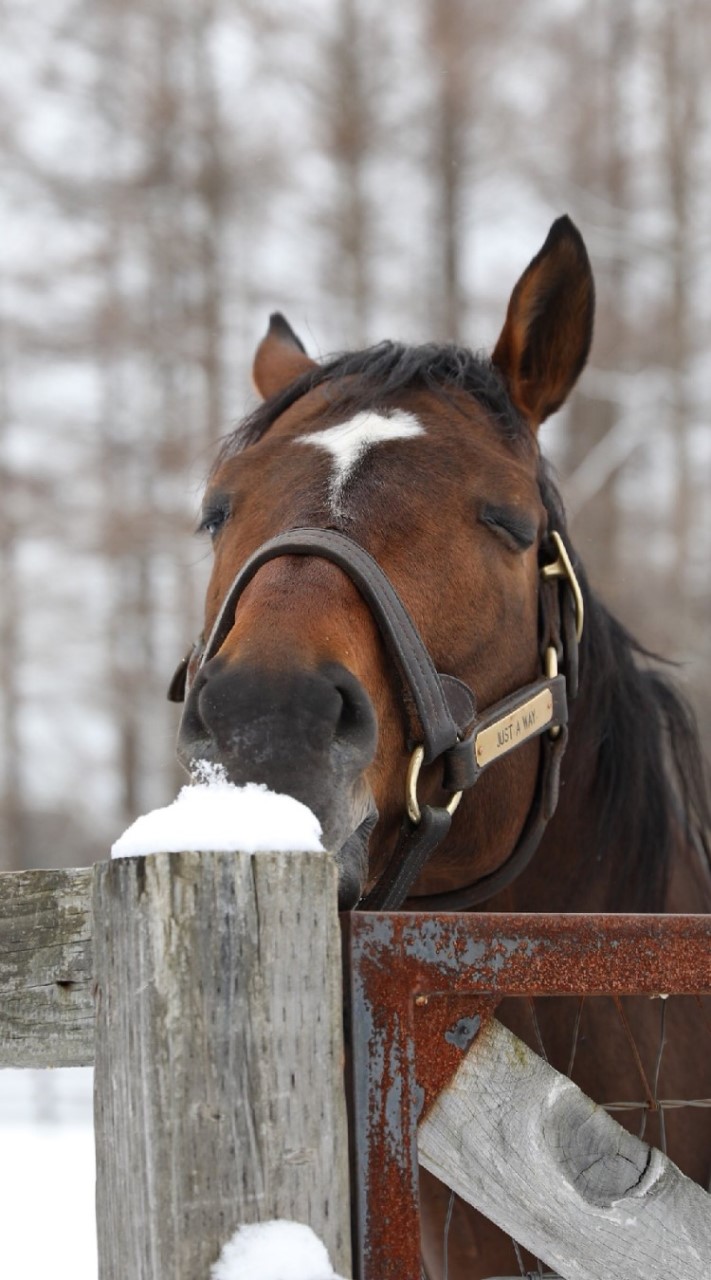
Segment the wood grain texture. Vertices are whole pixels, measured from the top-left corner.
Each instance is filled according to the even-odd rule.
[[[208,1280],[210,1266],[239,1224],[284,1217],[308,1223],[325,1242],[337,1271],[350,1273],[347,1133],[343,1081],[341,969],[335,867],[329,855],[201,853],[118,860],[97,868],[95,887],[97,1013],[95,1112],[97,1151],[97,1215],[100,1280]]]
[[[711,1197],[659,1152],[628,1133],[571,1082],[548,1065],[494,1019],[477,1037],[452,1082],[437,1100],[417,1131],[420,1163],[563,1276],[569,1280],[705,1280],[711,1275]]]
[[[92,992],[91,900],[93,868],[0,873],[0,1067],[58,1067],[91,1065],[93,1061],[94,1026],[94,1004]]]

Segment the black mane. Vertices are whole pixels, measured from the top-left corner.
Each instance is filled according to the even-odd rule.
[[[680,694],[652,662],[654,658],[607,610],[593,592],[568,538],[563,503],[545,459],[540,462],[539,483],[550,526],[566,539],[585,599],[586,622],[580,649],[581,690],[579,704],[585,703],[585,731],[592,744],[592,792],[597,822],[596,843],[600,860],[613,849],[607,908],[611,910],[657,911],[663,908],[672,854],[680,835],[691,841],[711,860],[708,834],[711,829],[711,800],[695,716]],[[488,358],[452,344],[409,346],[388,341],[359,352],[332,356],[262,404],[225,441],[216,465],[260,440],[277,418],[312,388],[328,386],[334,409],[354,413],[387,404],[405,390],[426,389],[451,402],[452,391],[467,393],[485,409],[502,434],[514,447],[530,447],[530,431],[511,401],[501,375]]]
[[[584,569],[567,537],[563,504],[546,462],[541,463],[540,485],[550,524],[564,535],[585,600],[585,624],[580,651],[581,701],[585,705],[586,729],[596,753],[591,781],[597,822],[598,859],[614,848],[614,864],[610,869],[607,909],[638,912],[663,910],[672,856],[680,838],[693,843],[711,867],[711,800],[707,770],[694,713],[682,695],[659,668],[665,661],[642,646],[593,593]]]

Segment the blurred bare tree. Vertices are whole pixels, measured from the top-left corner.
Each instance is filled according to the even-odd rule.
[[[2,610],[0,614],[0,696],[2,711],[2,738],[0,742],[2,765],[0,800],[0,847],[4,855],[0,865],[15,870],[22,867],[26,846],[25,804],[22,773],[20,765],[22,750],[20,735],[21,696],[18,684],[21,623],[23,614],[23,600],[18,579],[17,544],[22,531],[19,527],[18,494],[21,484],[13,470],[6,446],[10,418],[9,387],[11,353],[8,349],[7,325],[0,330],[0,487],[3,497],[0,507],[0,589],[2,593]]]
[[[569,211],[588,241],[598,285],[598,321],[591,365],[571,406],[543,437],[559,467],[578,545],[598,587],[646,643],[685,663],[683,675],[711,738],[709,552],[711,548],[711,407],[705,356],[711,342],[710,298],[711,10],[700,0],[569,1],[545,6],[461,0],[310,0],[296,10],[282,0],[53,0],[47,6],[3,5],[0,154],[6,178],[0,199],[5,233],[0,285],[0,866],[89,859],[140,810],[169,800],[179,781],[173,758],[174,710],[163,701],[167,677],[198,622],[208,555],[190,540],[200,482],[219,437],[249,402],[249,357],[271,309],[280,307],[317,352],[392,337],[493,343],[510,288],[556,214]]]

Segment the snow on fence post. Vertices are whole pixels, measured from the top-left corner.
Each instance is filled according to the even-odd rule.
[[[95,1111],[97,1159],[97,1220],[100,1280],[209,1280],[210,1267],[238,1225],[281,1217],[308,1223],[325,1243],[337,1272],[350,1275],[350,1232],[347,1125],[344,1095],[340,939],[336,901],[336,868],[328,854],[168,853],[115,860],[95,868],[94,933],[96,990]]]

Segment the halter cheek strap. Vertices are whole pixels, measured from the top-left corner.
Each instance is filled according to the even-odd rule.
[[[542,566],[539,599],[541,656],[548,673],[547,678],[523,688],[489,709],[471,726],[468,735],[445,754],[443,784],[448,789],[471,787],[487,766],[534,736],[541,736],[540,759],[534,795],[519,838],[506,860],[494,871],[459,889],[410,899],[413,910],[462,911],[482,904],[509,886],[529,866],[558,803],[561,762],[567,745],[567,688],[578,694],[578,646],[583,624],[583,602],[571,562],[559,554],[563,544],[559,534],[553,532],[542,549],[547,561]],[[448,809],[423,806],[417,827],[404,826],[394,852],[381,878],[358,907],[367,910],[394,910],[401,906],[438,844],[447,836],[451,825],[451,804]],[[548,720],[548,696],[554,705]]]
[[[397,592],[376,561],[357,543],[335,530],[303,528],[289,531],[264,543],[243,565],[229,589],[206,643],[199,642],[181,663],[171,683],[169,697],[181,702],[197,671],[218,652],[232,628],[239,597],[260,568],[270,560],[285,555],[319,556],[336,564],[350,577],[370,608],[415,709],[418,723],[411,736],[412,760],[408,774],[407,819],[386,870],[372,891],[359,904],[361,909],[393,910],[401,906],[435,849],[447,835],[461,793],[473,785],[489,765],[532,738],[544,735],[536,794],[519,841],[503,866],[468,888],[430,898],[417,898],[417,906],[458,909],[483,901],[507,885],[530,861],[556,804],[560,761],[566,744],[567,704],[565,675],[558,675],[558,662],[565,656],[571,666],[562,639],[557,578],[573,573],[568,558],[563,565],[559,534],[552,535],[559,559],[545,567],[541,591],[542,630],[547,670],[545,677],[513,693],[477,718],[475,694],[461,681],[437,671],[415,625]],[[417,779],[421,765],[440,759],[443,764],[443,787],[454,794],[446,807],[421,806],[417,799]],[[578,621],[582,625],[582,599]]]

